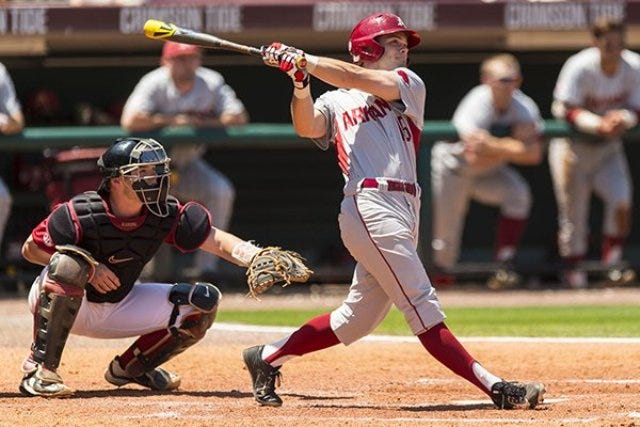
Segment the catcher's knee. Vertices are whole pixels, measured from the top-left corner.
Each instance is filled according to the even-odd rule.
[[[218,305],[222,295],[218,288],[209,283],[197,282],[195,284],[183,283],[174,284],[169,293],[169,299],[175,306],[170,325],[173,325],[177,316],[180,306],[185,305],[191,306],[192,312],[183,316],[181,324],[176,326],[180,332],[184,333],[197,340],[201,339],[214,322],[217,312]]]
[[[48,277],[57,284],[56,290],[63,290],[57,293],[65,293],[68,289],[75,293],[72,289],[82,289],[81,293],[83,293],[84,287],[93,275],[97,263],[92,257],[90,253],[81,248],[70,245],[65,246],[56,246],[57,251],[51,256],[48,266]],[[47,289],[48,279],[45,283],[45,289]]]

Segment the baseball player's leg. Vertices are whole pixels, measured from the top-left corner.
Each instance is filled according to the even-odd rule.
[[[180,377],[158,367],[201,340],[214,321],[221,294],[214,285],[199,282],[194,285],[185,283],[173,284],[137,284],[132,291],[122,302],[117,304],[111,309],[107,307],[103,309],[99,321],[94,323],[101,326],[92,328],[91,336],[133,336],[142,334],[127,350],[113,359],[105,373],[105,379],[115,385],[120,386],[130,383],[136,383],[155,390],[173,390],[180,385]]]
[[[623,244],[631,229],[632,215],[632,185],[627,162],[621,146],[620,149],[610,155],[604,162],[594,178],[594,192],[603,200],[604,208],[602,254],[602,261],[609,266],[622,261]]]
[[[432,239],[433,263],[437,268],[445,270],[453,267],[458,260],[465,217],[468,209],[471,184],[471,178],[460,171],[451,168],[446,160],[449,155],[448,151],[450,144],[441,142],[436,144],[432,150],[431,171],[432,201],[432,212],[433,216]]]
[[[586,144],[574,143],[567,139],[553,139],[549,146],[549,164],[558,210],[558,234],[557,238],[559,254],[564,264],[561,274],[563,282],[570,287],[578,288],[587,286],[587,280],[586,273],[577,269],[576,265],[584,257],[588,248],[588,221],[592,184],[590,176],[593,159]]]
[[[30,306],[34,314],[34,334],[31,353],[23,365],[24,375],[19,388],[24,395],[31,396],[60,397],[73,393],[63,382],[57,371],[69,333],[75,321],[83,300],[85,286],[94,268],[87,259],[76,252],[59,251],[52,255],[48,265],[41,273],[32,287]]]
[[[528,184],[520,174],[510,167],[504,166],[489,174],[477,178],[473,191],[473,197],[479,202],[499,207],[500,211],[497,230],[495,259],[500,262],[509,262],[513,259],[527,223],[532,202],[530,189]]]
[[[171,187],[173,194],[181,200],[194,200],[200,202],[211,212],[213,225],[222,230],[229,230],[235,199],[235,188],[229,179],[219,171],[213,168],[203,158],[196,158],[179,170],[179,179],[175,187]],[[205,274],[216,270],[219,260],[216,256],[203,251],[198,251],[194,256],[194,267],[197,272]]]
[[[280,406],[282,401],[275,391],[275,383],[281,366],[290,359],[333,346],[341,342],[347,345],[368,334],[384,319],[391,306],[390,300],[374,279],[361,265],[357,263],[349,294],[341,306],[332,312],[321,315],[307,322],[292,334],[276,342],[267,345],[253,347],[245,350],[244,355],[245,363],[251,375],[255,398],[262,406]]]
[[[12,203],[12,198],[10,193],[7,187],[4,182],[0,178],[0,248],[2,244],[7,222],[10,216],[11,209]]]
[[[444,323],[445,316],[416,251],[417,231],[413,226],[417,214],[416,203],[406,211],[389,209],[389,205],[397,207],[404,205],[398,200],[389,204],[391,198],[402,198],[407,196],[389,193],[369,192],[359,194],[343,202],[340,220],[343,241],[354,257],[373,277],[391,300],[403,313],[407,322],[427,351],[442,364],[458,375],[464,378],[492,397],[500,407],[507,407],[498,401],[507,394],[511,396],[522,395],[521,403],[536,406],[545,388],[539,384],[504,386],[505,382],[488,371],[469,354]],[[380,210],[385,208],[389,220],[379,222]],[[532,390],[525,393],[526,386]],[[529,398],[523,399],[528,394]]]

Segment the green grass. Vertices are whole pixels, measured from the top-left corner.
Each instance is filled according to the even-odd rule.
[[[640,337],[640,307],[630,306],[574,306],[540,307],[535,306],[514,308],[452,308],[445,311],[448,317],[446,322],[450,329],[460,336],[482,336],[579,337],[591,336],[602,337]],[[308,320],[328,310],[291,310],[232,311],[221,310],[216,321],[223,322],[278,326],[300,326]],[[411,335],[401,313],[394,308],[374,333],[380,334],[397,335]]]

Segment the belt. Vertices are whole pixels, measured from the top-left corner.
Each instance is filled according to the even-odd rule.
[[[381,190],[392,191],[399,191],[407,193],[415,197],[417,193],[417,188],[416,184],[401,181],[386,179],[365,178],[361,183],[360,188],[376,188]]]

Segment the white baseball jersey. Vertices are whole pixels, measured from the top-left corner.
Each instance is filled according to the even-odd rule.
[[[227,84],[220,73],[204,67],[197,68],[193,87],[189,92],[180,93],[175,86],[168,69],[164,67],[159,67],[143,76],[129,97],[123,109],[123,113],[136,112],[171,114],[200,114],[211,117],[218,117],[224,113],[242,113],[245,109],[243,103],[238,99],[233,89]],[[221,229],[228,229],[232,214],[235,197],[235,189],[231,181],[222,173],[208,164],[202,157],[206,146],[193,144],[180,144],[172,147],[169,151],[174,171],[174,179],[172,183],[172,194],[183,200],[196,200],[204,204],[213,215],[214,226]],[[203,251],[194,254],[196,269],[201,271],[216,270],[220,258]]]
[[[590,200],[593,192],[601,198],[604,206],[603,225],[603,235],[618,237],[627,233],[619,228],[618,211],[620,206],[631,206],[633,189],[625,152],[620,138],[605,141],[599,137],[582,138],[578,135],[572,141],[566,138],[552,138],[549,147],[549,162],[558,208],[559,224],[558,243],[560,255],[568,258],[585,256],[588,247]],[[568,59],[560,72],[554,92],[554,100],[563,102],[569,107],[580,107],[599,115],[615,109],[629,109],[636,112],[640,111],[640,55],[628,50],[622,52],[620,64],[614,75],[610,76],[603,74],[599,49],[594,47],[582,50]]]
[[[343,243],[357,262],[349,294],[341,306],[331,313],[331,327],[342,343],[349,344],[371,332],[384,319],[392,304],[403,312],[412,331],[417,335],[442,321],[445,317],[416,249],[418,240],[420,199],[417,183],[416,158],[422,128],[426,90],[424,83],[415,73],[404,67],[395,69],[401,99],[392,103],[362,91],[341,89],[328,92],[316,100],[315,107],[324,114],[327,124],[326,136],[314,142],[324,149],[335,142],[339,166],[345,179],[344,196],[338,218]],[[365,179],[374,186],[365,185]]]
[[[345,194],[351,194],[357,190],[358,183],[365,178],[384,177],[412,183],[417,182],[416,165],[416,155],[424,122],[424,108],[426,96],[426,89],[423,81],[412,71],[406,68],[396,68],[398,78],[402,102],[391,103],[370,94],[354,89],[340,89],[328,92],[316,100],[315,107],[325,115],[327,126],[327,131],[323,139],[314,141],[323,149],[327,149],[332,141],[336,145],[339,166],[345,179]]]
[[[554,98],[571,106],[581,107],[600,115],[604,114],[607,110],[626,108],[636,111],[640,110],[640,55],[628,50],[622,51],[622,59],[618,71],[612,76],[605,75],[602,71],[600,63],[600,53],[597,48],[593,47],[582,50],[568,59],[560,72],[554,91]]]
[[[486,85],[479,85],[469,91],[460,102],[454,114],[452,122],[460,136],[480,129],[485,130],[497,137],[509,136],[514,125],[521,123],[535,123],[541,134],[544,126],[537,104],[520,90],[513,91],[511,103],[506,111],[497,111],[493,104],[491,89]],[[464,147],[462,142],[449,145],[449,151],[460,163],[459,168],[466,164],[462,161]]]
[[[477,167],[468,165],[464,157],[464,143],[460,141],[453,143],[442,141],[433,145],[431,157],[431,176],[433,208],[433,228],[432,243],[434,264],[442,268],[451,268],[458,261],[464,224],[470,200],[475,200],[481,203],[499,207],[501,214],[509,218],[524,219],[529,216],[531,201],[530,189],[527,183],[516,170],[505,163],[487,167]],[[497,111],[494,106],[490,86],[480,85],[472,89],[460,102],[453,116],[453,123],[460,136],[478,130],[485,130],[497,137],[505,137],[511,135],[513,126],[517,124],[534,123],[541,134],[543,127],[543,123],[538,107],[532,99],[519,90],[513,91],[511,103],[506,111]]]

